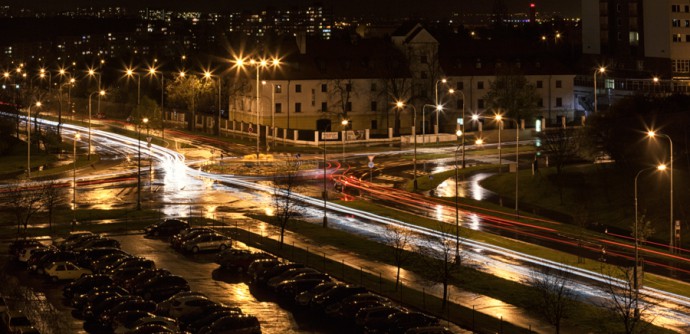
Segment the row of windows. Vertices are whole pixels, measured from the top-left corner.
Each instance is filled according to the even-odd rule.
[[[674,19],[672,21],[672,26],[675,27],[690,27],[690,20],[686,20]]]
[[[682,60],[672,60],[672,69],[674,73],[690,73],[690,60],[688,59],[684,59]]]
[[[690,42],[690,35],[678,34],[673,34],[672,37],[672,41],[677,43],[686,42]]]
[[[681,5],[677,4],[671,6],[673,7],[671,8],[672,12],[681,12]],[[688,13],[690,13],[690,5],[684,5],[682,9],[683,9],[683,12]]]

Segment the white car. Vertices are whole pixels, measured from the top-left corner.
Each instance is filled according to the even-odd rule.
[[[182,249],[189,252],[196,253],[203,250],[219,250],[221,251],[231,247],[232,246],[232,242],[231,238],[222,235],[216,234],[211,234],[209,235],[202,235],[193,239],[186,241],[182,244]]]
[[[45,273],[52,281],[65,280],[73,280],[81,277],[87,274],[92,274],[92,271],[88,269],[79,267],[68,261],[62,261],[60,262],[55,262],[50,265],[45,269]]]

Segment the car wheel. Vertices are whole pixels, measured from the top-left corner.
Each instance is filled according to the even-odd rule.
[[[199,252],[199,247],[195,246],[192,248],[192,253],[196,254],[197,253]]]
[[[222,243],[219,247],[219,250],[222,251],[226,249],[227,249],[227,245],[223,244]]]

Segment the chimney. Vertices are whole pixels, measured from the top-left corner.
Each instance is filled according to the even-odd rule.
[[[306,54],[306,41],[307,37],[305,32],[297,32],[295,36],[297,45],[299,50],[300,54]]]

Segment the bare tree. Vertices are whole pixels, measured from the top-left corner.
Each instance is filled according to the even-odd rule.
[[[572,281],[571,276],[564,271],[544,267],[539,270],[533,270],[527,282],[538,292],[539,298],[534,301],[537,309],[548,322],[555,327],[555,333],[559,334],[562,320],[567,317],[572,307],[576,297],[574,293],[567,285]]]
[[[572,128],[564,128],[560,127],[558,128],[546,129],[539,134],[541,141],[544,153],[549,157],[549,161],[556,167],[556,176],[560,199],[563,203],[563,188],[562,171],[565,164],[575,158],[578,152],[578,142],[577,137],[579,133],[578,131]]]
[[[639,215],[637,227],[634,223],[630,226],[631,230],[631,236],[635,237],[635,226],[638,230],[637,235],[639,242],[644,243],[650,236],[654,234],[655,230],[652,221],[647,218],[646,214]]]
[[[299,161],[288,159],[283,166],[279,166],[280,172],[274,174],[273,186],[272,203],[274,211],[274,216],[277,223],[280,228],[280,247],[282,248],[284,240],[284,232],[290,220],[294,217],[299,214],[299,207],[295,195],[295,187],[297,186],[299,166]]]
[[[451,232],[451,228],[448,224],[440,223],[438,229],[439,233],[426,236],[426,240],[425,245],[420,247],[419,251],[424,257],[426,269],[426,277],[433,282],[442,284],[443,289],[442,304],[442,309],[447,308],[448,296],[448,287],[454,275],[461,270],[461,261],[456,260],[456,248],[455,237]],[[461,254],[460,257],[464,255],[464,250],[459,250]]]
[[[643,333],[652,322],[646,322],[641,319],[646,315],[653,304],[649,301],[644,301],[639,290],[641,273],[636,276],[637,271],[632,267],[622,267],[615,266],[611,267],[602,267],[602,272],[608,279],[604,287],[608,298],[605,299],[601,306],[609,310],[611,314],[621,322],[624,328],[625,334]]]
[[[401,267],[403,265],[409,260],[411,254],[408,249],[410,245],[411,236],[411,232],[407,229],[391,225],[387,225],[383,237],[385,243],[393,249],[393,261],[397,268],[395,288],[397,289],[399,284]]]
[[[50,231],[52,231],[53,227],[53,214],[56,207],[62,202],[63,198],[61,194],[60,188],[57,187],[57,182],[54,178],[42,184],[41,190],[44,196],[43,205],[47,211]]]
[[[17,233],[20,233],[22,228],[26,231],[31,217],[33,216],[41,210],[43,206],[43,199],[44,195],[40,187],[35,187],[27,181],[24,181],[12,184],[8,189],[8,202],[12,211],[15,216],[17,224]]]

